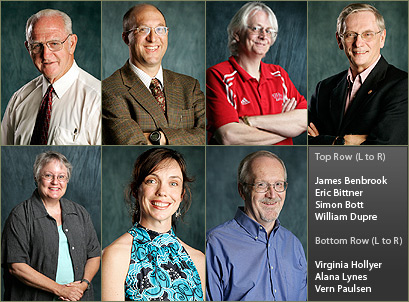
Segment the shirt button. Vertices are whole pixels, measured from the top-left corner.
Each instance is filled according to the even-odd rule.
[[[258,236],[256,236],[255,239],[256,241],[258,238]]]
[[[65,229],[65,232],[68,232],[68,229]]]
[[[75,249],[73,245],[72,250],[74,250]]]
[[[275,288],[274,292],[276,293],[277,291]]]
[[[262,226],[259,226],[259,229],[262,230]]]
[[[271,266],[271,269],[273,269],[273,266]]]

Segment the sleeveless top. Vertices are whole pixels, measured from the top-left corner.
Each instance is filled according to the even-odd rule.
[[[192,260],[184,248],[177,239],[172,229],[166,233],[161,234],[147,229],[137,223],[127,232],[133,236],[130,264],[125,283],[125,296],[126,300],[140,301],[203,301],[203,294],[200,277]]]

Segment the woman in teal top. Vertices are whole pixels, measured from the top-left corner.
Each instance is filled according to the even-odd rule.
[[[155,148],[147,151],[138,157],[133,172],[133,177],[128,194],[134,199],[133,227],[104,250],[102,265],[102,300],[116,301],[121,300],[146,301],[154,300],[187,301],[200,301],[204,299],[204,285],[205,259],[203,253],[190,247],[177,238],[173,231],[172,226],[176,218],[185,214],[191,203],[188,182],[192,181],[187,176],[185,162],[181,154],[173,150],[162,148]]]

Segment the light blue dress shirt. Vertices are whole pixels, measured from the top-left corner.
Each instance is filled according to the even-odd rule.
[[[234,219],[227,222],[208,231],[207,236],[206,261],[207,274],[206,291],[206,298],[210,301],[298,301],[307,299],[307,265],[304,250],[299,240],[289,231],[280,225],[278,220],[269,237],[263,226],[250,218],[239,207]]]

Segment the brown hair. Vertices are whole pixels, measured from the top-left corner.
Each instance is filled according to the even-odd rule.
[[[174,150],[165,148],[152,148],[141,154],[136,160],[132,174],[132,180],[126,192],[126,198],[129,205],[132,218],[132,223],[134,224],[140,220],[140,207],[138,197],[138,191],[139,187],[147,176],[153,173],[157,169],[158,165],[164,161],[175,160],[178,164],[181,170],[183,178],[183,199],[180,205],[180,209],[181,219],[182,219],[190,207],[191,203],[191,192],[188,183],[195,180],[187,175],[186,163],[182,155],[178,152]],[[175,214],[172,218],[172,225],[174,226],[176,221]]]

